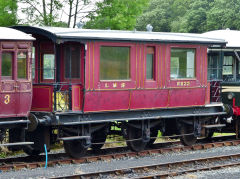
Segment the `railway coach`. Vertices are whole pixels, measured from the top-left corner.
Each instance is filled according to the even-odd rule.
[[[179,136],[184,145],[192,145],[198,136],[208,136],[212,128],[221,128],[226,124],[220,124],[217,119],[226,113],[221,102],[211,102],[210,84],[207,80],[207,47],[212,46],[222,47],[227,43],[223,40],[205,38],[201,35],[193,34],[164,33],[128,31],[98,30],[76,29],[48,27],[15,26],[14,28],[30,34],[37,39],[33,44],[34,59],[32,64],[33,84],[33,95],[29,129],[25,132],[26,140],[34,142],[34,145],[30,145],[25,149],[28,154],[35,155],[44,151],[44,143],[50,150],[50,145],[57,140],[63,140],[65,151],[73,157],[81,157],[89,147],[95,150],[100,149],[106,140],[106,136],[112,132],[112,126],[117,126],[127,141],[127,145],[134,151],[139,151],[152,144],[160,130],[164,136]]]
[[[227,126],[222,129],[223,132],[228,132],[232,133],[232,132],[236,133],[238,139],[239,138],[240,132],[240,121],[239,123],[240,110],[240,56],[239,58],[240,52],[240,46],[239,42],[240,38],[240,31],[234,30],[227,29],[223,30],[217,30],[204,33],[205,36],[213,38],[221,38],[228,42],[225,48],[217,47],[210,47],[208,51],[209,66],[209,70],[208,77],[211,82],[212,94],[211,102],[223,102],[228,114],[228,118],[223,118],[226,122]]]
[[[24,142],[24,140],[20,143],[12,143],[21,136],[24,138],[24,131],[28,126],[29,121],[28,116],[31,108],[32,96],[32,90],[31,67],[30,62],[31,60],[32,42],[34,38],[20,31],[10,28],[0,27],[0,142],[2,143],[5,138],[11,143],[5,143],[0,145],[22,145],[31,144],[31,142]],[[6,132],[8,129],[8,134],[6,137]],[[18,134],[15,133],[17,130]]]

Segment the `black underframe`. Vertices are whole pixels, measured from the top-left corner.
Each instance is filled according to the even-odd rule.
[[[34,112],[38,117],[46,115],[50,116],[51,120],[48,124],[44,125],[58,126],[65,125],[65,126],[70,125],[77,125],[95,123],[104,123],[118,121],[142,120],[150,119],[153,120],[172,118],[185,118],[198,117],[217,116],[226,115],[223,106],[211,106],[207,107],[205,106],[199,107],[195,107],[175,108],[162,109],[148,110],[122,111],[111,112],[91,113],[48,113]]]

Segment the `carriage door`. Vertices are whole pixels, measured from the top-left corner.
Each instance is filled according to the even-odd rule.
[[[29,68],[30,62],[30,57],[29,59],[27,50],[22,50],[17,52],[17,56],[16,61],[17,66],[16,85],[16,90],[19,100],[19,105],[17,108],[17,113],[22,116],[27,115],[28,111],[30,110],[31,104],[29,101],[31,101],[31,81]]]
[[[15,54],[14,51],[2,51],[1,58],[1,105],[2,103],[0,110],[0,114],[2,117],[7,116],[11,117],[12,116],[16,116],[17,113],[16,108],[18,104],[18,101],[16,91],[17,90],[15,76],[15,69],[14,71],[15,62],[14,58]]]
[[[41,52],[40,53],[40,79],[41,83],[43,83],[50,84],[55,82],[55,60],[54,47],[52,43],[48,42],[43,42],[45,43],[41,43],[40,48]]]

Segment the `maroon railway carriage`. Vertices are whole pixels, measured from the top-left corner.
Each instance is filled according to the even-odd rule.
[[[0,142],[5,138],[6,130],[9,129],[9,141],[12,142],[15,134],[11,131],[14,127],[18,133],[18,139],[24,131],[23,129],[27,127],[29,122],[30,122],[27,118],[29,114],[31,108],[32,96],[32,88],[31,69],[30,62],[31,60],[32,42],[34,38],[20,31],[15,30],[15,29],[0,27],[0,92]],[[29,144],[22,142],[17,145]],[[9,144],[3,144],[6,145],[14,145],[13,143]]]
[[[180,135],[184,144],[191,145],[196,141],[196,137],[208,135],[208,128],[221,126],[209,124],[215,123],[217,117],[224,114],[222,103],[210,103],[210,88],[207,79],[207,46],[224,46],[226,41],[206,38],[200,35],[189,34],[115,31],[109,30],[91,30],[45,27],[18,26],[14,28],[33,35],[36,39],[34,46],[35,57],[33,61],[33,94],[31,122],[31,129],[26,134],[26,140],[36,143],[29,147],[28,154],[37,154],[43,151],[43,145],[47,144],[48,148],[57,139],[63,140],[66,152],[75,157],[81,156],[90,147],[94,150],[101,148],[106,139],[107,134],[112,133],[111,126],[116,126],[121,129],[122,135],[128,140],[127,145],[133,150],[138,151],[153,143],[160,129],[164,136],[175,135]]]

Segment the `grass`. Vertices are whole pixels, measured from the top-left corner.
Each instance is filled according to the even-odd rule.
[[[106,145],[105,143],[103,148],[117,147],[121,147],[126,146],[126,142],[124,138],[122,137],[124,136],[114,135],[108,135],[106,141]],[[117,143],[114,141],[118,141]]]
[[[235,133],[219,133],[215,132],[213,135],[214,137],[219,136],[228,136],[235,135]]]
[[[0,158],[7,158],[5,157],[15,156],[23,153],[23,150],[17,151],[12,152],[14,151],[10,151],[6,148],[8,147],[0,147]]]

